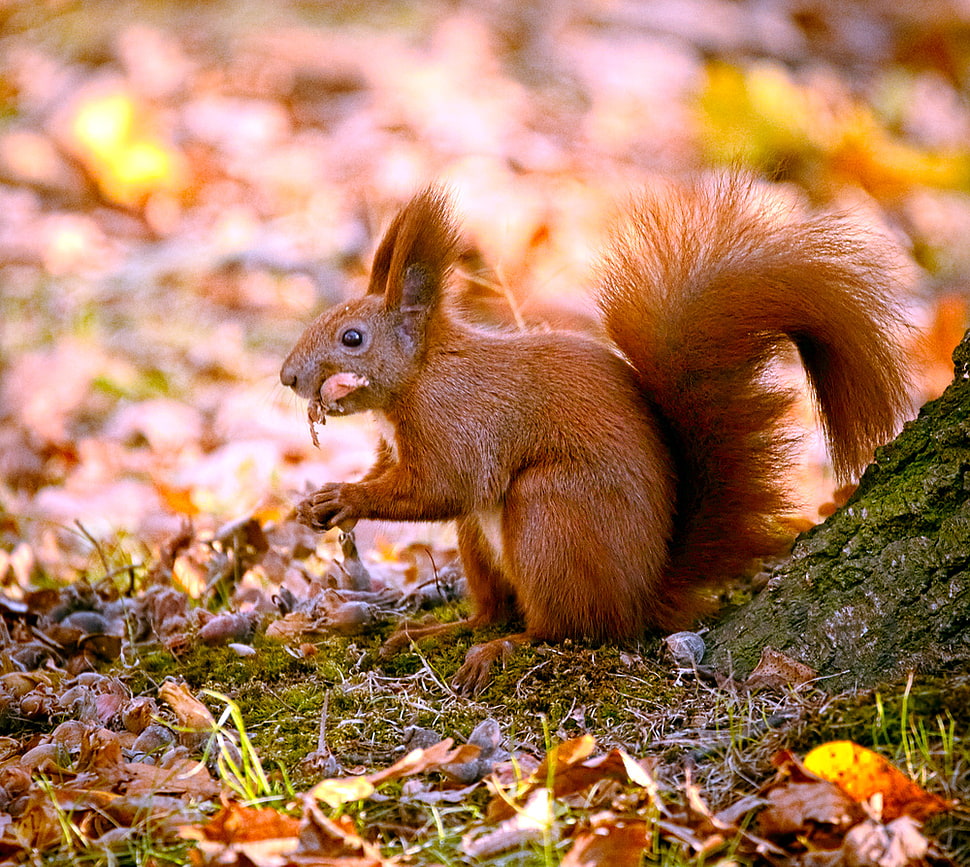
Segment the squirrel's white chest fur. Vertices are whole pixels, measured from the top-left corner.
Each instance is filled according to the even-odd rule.
[[[373,410],[369,413],[378,432],[382,438],[389,446],[395,460],[399,460],[399,452],[395,425],[390,421],[385,413],[379,410]]]
[[[496,564],[501,564],[504,554],[504,549],[502,529],[502,521],[503,513],[501,508],[496,507],[489,509],[484,509],[475,513],[475,517],[478,523],[482,536],[487,543],[492,557]]]

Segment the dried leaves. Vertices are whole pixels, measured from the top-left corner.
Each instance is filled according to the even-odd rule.
[[[808,754],[803,763],[787,752],[776,756],[780,778],[764,793],[769,805],[759,814],[759,827],[765,835],[784,843],[790,853],[795,840],[796,851],[826,853],[826,859],[812,863],[871,865],[893,867],[929,863],[925,858],[942,858],[920,831],[921,823],[930,816],[953,807],[938,796],[925,791],[884,758],[854,743],[842,741],[821,745]]]
[[[677,845],[693,855],[721,851],[732,838],[754,860],[780,848],[793,863],[836,861],[898,865],[931,857],[917,823],[941,804],[871,756],[839,744],[786,769],[756,797],[713,811],[690,781],[675,789],[620,749],[597,756],[591,738],[564,743],[544,757],[504,754],[500,732],[483,728],[468,739],[479,751],[426,742],[383,772],[324,780],[287,815],[227,799],[204,831],[195,803],[210,809],[222,788],[199,761],[217,723],[200,699],[168,683],[152,695],[132,695],[123,680],[91,670],[131,662],[133,648],[162,648],[179,657],[197,641],[227,644],[260,660],[251,636],[263,631],[300,656],[311,656],[322,633],[356,634],[380,620],[461,593],[452,551],[438,549],[337,550],[288,518],[289,502],[306,481],[351,477],[369,466],[374,436],[361,428],[335,423],[314,453],[295,407],[266,397],[294,323],[322,299],[338,300],[354,281],[384,213],[436,173],[465,192],[471,238],[504,279],[478,273],[477,253],[464,262],[473,298],[506,319],[534,312],[582,284],[607,203],[718,148],[812,184],[811,195],[882,206],[872,219],[904,227],[941,286],[966,285],[970,215],[964,185],[970,112],[950,76],[960,63],[961,13],[950,9],[952,34],[932,16],[855,9],[851,28],[838,26],[845,9],[816,4],[796,21],[782,6],[707,16],[705,4],[671,3],[660,21],[645,22],[633,3],[522,12],[511,4],[462,4],[428,15],[425,34],[309,28],[240,32],[240,17],[192,10],[191,38],[175,24],[150,26],[80,3],[62,40],[44,4],[13,3],[0,71],[6,121],[0,133],[0,254],[4,299],[4,356],[0,371],[0,578],[4,583],[0,715],[42,730],[26,742],[0,739],[0,857],[59,844],[65,817],[107,850],[136,826],[164,838],[176,823],[195,829],[199,861],[386,864],[369,829],[332,815],[400,780],[408,803],[461,803],[491,774],[490,822],[466,831],[468,852],[480,854],[529,841],[564,853],[564,864],[632,864],[657,845]],[[925,362],[936,370],[931,389],[950,379],[949,353],[967,323],[966,303],[956,290],[926,313],[935,334]],[[842,85],[843,32],[900,60],[864,85]],[[801,683],[814,673],[772,656],[745,687]],[[803,75],[807,20],[839,62]],[[336,377],[310,407],[312,424],[359,382]],[[76,581],[78,574],[111,576],[62,591],[30,589],[39,577]],[[120,588],[143,576],[147,590],[137,598]],[[751,25],[753,14],[770,16],[769,27]],[[58,52],[77,38],[92,45]]]
[[[0,852],[12,856],[28,849],[64,845],[62,817],[68,817],[84,846],[108,846],[118,833],[149,833],[159,840],[191,840],[193,865],[294,865],[310,863],[382,867],[400,862],[383,851],[367,824],[344,812],[354,805],[385,800],[386,785],[404,783],[397,798],[401,805],[462,804],[484,786],[490,796],[482,819],[461,829],[461,849],[467,858],[488,859],[513,850],[538,846],[560,852],[566,866],[611,867],[640,864],[645,853],[673,845],[688,858],[710,858],[727,850],[754,863],[831,864],[884,867],[947,863],[920,830],[923,820],[952,806],[939,796],[927,792],[881,756],[847,741],[823,744],[800,761],[788,752],[777,755],[778,776],[759,791],[714,811],[689,776],[677,787],[659,778],[655,759],[638,760],[618,747],[599,754],[592,735],[559,743],[540,760],[524,751],[511,756],[502,749],[502,732],[493,720],[482,722],[464,745],[415,729],[413,743],[420,743],[387,768],[363,774],[324,778],[284,809],[251,806],[241,775],[249,774],[269,784],[250,748],[237,711],[233,731],[184,685],[167,680],[157,691],[158,707],[149,696],[130,698],[113,678],[87,673],[58,686],[58,671],[3,674],[1,688],[24,699],[42,689],[61,707],[91,708],[92,718],[64,722],[28,749],[11,739],[0,745]],[[203,821],[198,808],[212,808],[217,797],[222,808]],[[219,781],[212,777],[206,756],[219,768]]]
[[[23,669],[0,674],[0,704],[40,723],[66,713],[74,717],[28,747],[12,740],[0,765],[0,786],[8,793],[6,834],[0,843],[10,853],[21,845],[61,845],[59,816],[68,815],[83,831],[85,845],[104,846],[124,827],[174,840],[173,827],[194,844],[194,864],[300,864],[310,860],[337,865],[396,864],[377,843],[374,828],[347,815],[358,804],[384,802],[389,785],[400,784],[400,810],[473,803],[485,787],[489,799],[481,822],[467,818],[453,842],[470,859],[500,858],[508,851],[538,847],[558,852],[566,865],[626,865],[667,846],[681,849],[685,858],[710,858],[728,851],[760,863],[887,865],[946,863],[920,830],[925,818],[950,806],[878,756],[851,743],[824,744],[800,762],[782,753],[777,778],[758,791],[714,810],[689,774],[678,786],[659,776],[655,760],[638,760],[621,748],[599,752],[591,735],[564,741],[541,758],[522,751],[509,756],[498,723],[486,719],[462,746],[417,728],[405,756],[385,769],[347,776],[327,745],[323,724],[314,766],[326,776],[283,811],[250,805],[246,777],[247,750],[241,718],[233,731],[184,685],[165,681],[154,696],[132,696],[115,677],[83,670],[154,644],[180,655],[196,641],[230,643],[240,652],[260,653],[246,642],[254,630],[264,630],[303,657],[312,653],[315,634],[359,628],[383,611],[398,613],[428,593],[442,593],[454,555],[407,549],[361,559],[352,536],[343,536],[325,569],[304,531],[287,515],[273,512],[228,523],[204,538],[186,523],[166,544],[143,595],[128,598],[111,581],[35,593],[26,604],[9,601],[2,612],[10,639],[5,652]],[[782,656],[768,653],[758,675],[744,685],[724,680],[727,689],[784,687],[812,676]],[[286,573],[274,599],[237,577],[298,562],[313,560],[315,575]],[[196,605],[172,583],[192,579],[205,598],[234,598],[241,610],[214,614]],[[199,822],[198,807],[211,807],[217,797],[223,806],[210,822]]]

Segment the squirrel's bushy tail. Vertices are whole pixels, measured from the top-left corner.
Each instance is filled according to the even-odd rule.
[[[889,244],[866,235],[845,220],[831,216],[792,216],[773,211],[748,178],[727,176],[641,198],[617,234],[605,264],[599,301],[608,333],[633,364],[645,395],[664,419],[684,484],[678,494],[678,513],[669,580],[682,586],[735,574],[754,558],[770,553],[779,543],[773,517],[791,504],[785,471],[792,457],[792,438],[783,419],[794,399],[790,391],[766,382],[766,366],[787,343],[796,346],[813,390],[837,478],[846,479],[870,461],[874,448],[890,439],[908,406],[908,379],[899,342],[901,325],[892,300],[893,265]]]

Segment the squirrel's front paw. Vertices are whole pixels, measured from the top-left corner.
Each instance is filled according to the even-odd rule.
[[[334,527],[338,527],[346,532],[353,528],[359,517],[352,500],[353,486],[345,483],[331,483],[325,485],[305,499],[297,507],[297,519],[302,523],[317,531],[325,531]]]

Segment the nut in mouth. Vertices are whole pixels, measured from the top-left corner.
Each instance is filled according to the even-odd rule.
[[[340,372],[330,376],[323,381],[317,394],[308,403],[308,422],[310,429],[312,441],[315,447],[319,448],[319,442],[316,427],[317,423],[324,426],[327,414],[340,414],[344,409],[339,405],[339,401],[356,390],[369,385],[369,380],[365,377],[349,372]]]

